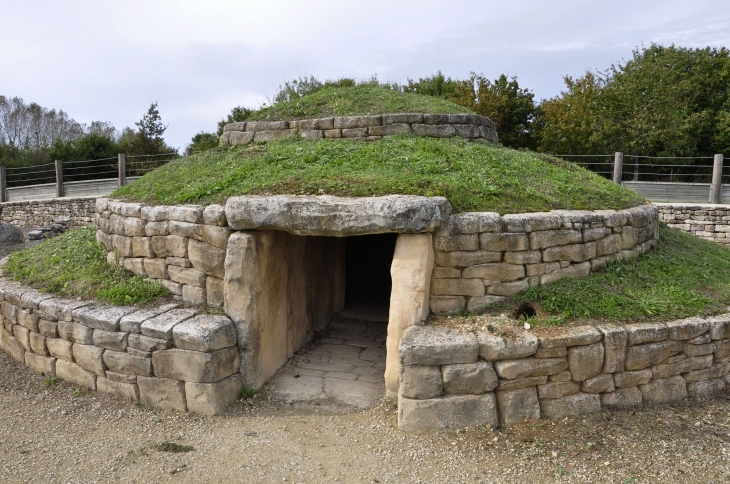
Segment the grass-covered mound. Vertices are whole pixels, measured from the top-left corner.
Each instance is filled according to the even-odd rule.
[[[63,296],[89,298],[107,301],[113,304],[124,304],[143,303],[169,294],[167,290],[160,284],[135,275],[117,266],[113,267],[106,262],[106,252],[95,242],[95,226],[92,225],[74,230],[11,255],[4,270],[5,276],[47,292],[53,292]]]
[[[545,322],[559,324],[568,321],[600,320],[622,322],[665,321],[687,317],[725,313],[730,302],[730,249],[713,242],[673,229],[661,223],[658,245],[640,257],[610,265],[606,269],[581,279],[563,279],[542,287],[532,288],[512,298],[511,305],[523,303],[537,303],[548,315],[540,317]]]
[[[343,87],[336,86],[326,87],[304,96],[278,102],[255,111],[248,116],[248,120],[287,120],[338,116],[411,112],[424,113],[474,113],[469,109],[434,96],[427,96],[369,85],[358,85],[360,86]]]
[[[214,150],[174,161],[117,190],[113,196],[162,204],[189,203],[219,203],[231,196],[246,194],[326,194],[340,196],[372,196],[403,194],[447,197],[456,211],[494,211],[502,214],[543,211],[554,209],[621,209],[643,203],[643,199],[636,194],[571,163],[535,153],[515,150],[487,143],[471,142],[459,138],[437,139],[405,135],[369,142],[340,139],[307,140],[291,139],[239,147],[228,151]]]

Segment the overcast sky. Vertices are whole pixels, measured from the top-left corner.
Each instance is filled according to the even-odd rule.
[[[183,150],[195,133],[215,130],[216,123],[236,105],[254,107],[274,94],[282,82],[308,73],[324,79],[345,76],[361,78],[377,74],[380,79],[400,82],[429,75],[440,69],[446,76],[464,78],[473,70],[493,79],[503,73],[517,76],[520,85],[531,89],[538,99],[555,96],[563,89],[563,75],[581,76],[587,69],[602,69],[631,56],[632,48],[653,42],[691,47],[730,46],[730,11],[727,0],[633,0],[589,1],[569,0],[499,1],[367,0],[165,1],[161,0],[63,1],[0,0],[0,95],[21,97],[50,108],[62,109],[79,122],[110,121],[118,128],[135,125],[152,101],[157,101],[163,121],[169,125],[166,142]]]

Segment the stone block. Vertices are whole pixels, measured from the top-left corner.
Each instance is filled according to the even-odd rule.
[[[19,325],[33,332],[39,332],[38,324],[39,318],[34,314],[32,314],[25,310],[19,310],[17,314],[17,321]]]
[[[661,363],[668,358],[682,351],[683,347],[681,342],[675,341],[660,341],[662,342],[651,343],[628,347],[626,354],[626,362],[625,366],[626,370],[638,370],[650,367]]]
[[[203,288],[205,287],[207,276],[206,274],[196,269],[187,269],[171,265],[168,265],[168,275],[170,279],[181,284],[185,284]]]
[[[558,358],[567,356],[567,347],[561,347],[559,348],[538,348],[534,354],[536,358]]]
[[[135,274],[143,277],[147,275],[144,268],[144,263],[145,259],[141,258],[125,258],[122,264],[125,269]]]
[[[187,251],[188,239],[185,237],[174,235],[170,235],[166,236],[152,236],[152,247],[157,257],[187,257]]]
[[[73,316],[72,311],[84,306],[89,305],[89,301],[76,301],[53,298],[51,299],[46,299],[39,304],[39,309],[45,313],[46,313],[56,320],[73,321]]]
[[[588,242],[590,243],[566,245],[555,247],[551,247],[547,248],[542,251],[542,260],[545,262],[561,261],[584,262],[596,257],[596,246],[595,242]]]
[[[621,247],[623,250],[627,250],[631,249],[637,245],[638,241],[638,233],[637,229],[629,226],[624,226],[621,235]]]
[[[562,382],[552,382],[544,384],[538,386],[538,395],[540,399],[553,399],[577,393],[581,390],[581,384],[571,381],[564,381]]]
[[[147,351],[139,350],[134,348],[128,347],[126,351],[129,354],[136,357],[147,358],[151,358],[152,353]]]
[[[502,224],[500,214],[492,212],[468,212],[462,213],[452,214],[445,222],[437,234],[442,235],[479,234],[487,232],[500,232]]]
[[[168,291],[172,295],[182,296],[182,290],[183,286],[182,284],[165,279],[162,279],[157,281],[164,286]]]
[[[150,378],[141,376],[137,378],[137,382],[139,389],[141,404],[148,407],[160,408],[166,410],[174,410],[187,411],[185,388],[185,383],[181,381],[159,378]]]
[[[412,131],[411,125],[406,123],[399,123],[395,124],[391,124],[386,126],[383,126],[381,132],[383,136],[391,136],[399,134],[410,134]],[[374,128],[369,128],[369,134],[371,134],[371,130]]]
[[[653,403],[662,404],[680,401],[684,399],[688,396],[685,379],[680,376],[676,376],[668,378],[652,380],[646,384],[638,387],[641,390],[644,403]]]
[[[600,411],[601,404],[599,395],[595,394],[578,393],[564,397],[555,399],[546,399],[540,401],[540,408],[542,416],[550,419],[574,416],[590,413],[594,413]]]
[[[477,337],[479,345],[479,356],[483,359],[489,361],[524,358],[533,355],[536,351],[538,347],[538,338],[532,334],[527,332],[522,332],[518,336],[511,338],[507,338],[485,332],[478,332]]]
[[[221,226],[226,226],[226,222],[225,209],[222,205],[212,204],[205,207],[203,211],[203,221],[206,225]]]
[[[525,277],[524,265],[518,265],[502,263],[488,263],[468,267],[464,269],[462,274],[463,280],[468,280],[471,278],[480,278],[492,281],[508,282],[517,280]]]
[[[102,356],[105,351],[104,349],[91,345],[73,344],[73,356],[76,363],[83,368],[98,375],[104,376],[107,368],[103,361]]]
[[[495,369],[500,378],[509,379],[516,379],[539,376],[547,376],[561,372],[568,368],[567,358],[547,358],[543,359],[531,358],[516,360],[502,360],[494,363]]]
[[[423,124],[423,113],[397,113],[393,114],[382,115],[382,122],[384,126],[396,124],[414,124],[412,123]]]
[[[224,289],[223,280],[210,276],[206,279],[205,295],[206,293],[207,303],[209,306],[213,306],[222,307],[224,304]]]
[[[430,310],[435,314],[441,315],[442,314],[454,314],[466,308],[466,298],[462,296],[431,296],[429,301],[430,305]]]
[[[613,375],[604,373],[583,382],[581,386],[581,391],[585,393],[603,393],[614,392],[615,388]]]
[[[73,316],[75,320],[90,328],[103,330],[113,332],[119,331],[119,322],[123,316],[135,311],[136,308],[129,306],[117,306],[113,307],[103,306],[86,306],[73,311]]]
[[[601,341],[602,337],[602,333],[593,327],[587,326],[575,327],[566,328],[559,332],[551,335],[538,337],[539,347],[548,349],[553,348],[588,345]]]
[[[140,331],[142,335],[172,341],[172,330],[174,326],[194,316],[198,312],[192,309],[173,309],[146,320],[140,325]]]
[[[184,303],[191,305],[202,305],[206,304],[207,300],[204,287],[197,287],[184,284],[182,287],[182,298]]]
[[[332,129],[330,130],[324,130],[324,137],[329,139],[342,138],[342,130],[340,129]]]
[[[712,340],[730,339],[730,312],[725,314],[708,318],[707,319],[710,325],[710,335]]]
[[[692,317],[684,319],[668,322],[666,324],[668,331],[668,338],[672,340],[688,340],[704,334],[709,330],[710,323],[698,317]]]
[[[166,259],[164,258],[155,258],[153,259],[149,258],[144,260],[144,269],[146,273],[150,278],[155,279],[167,279],[168,277]]]
[[[487,294],[495,296],[510,296],[516,294],[529,288],[531,283],[526,279],[510,282],[499,282],[491,284],[487,287]]]
[[[431,294],[438,296],[485,296],[485,287],[482,279],[472,278],[470,279],[460,278],[458,279],[433,279],[431,286]]]
[[[637,387],[630,387],[626,388],[618,389],[615,392],[600,394],[601,404],[603,406],[628,407],[641,405],[643,401],[642,391]]]
[[[226,249],[229,236],[232,232],[229,228],[211,225],[204,225],[202,234],[203,241],[213,247],[222,249]]]
[[[439,397],[444,393],[443,380],[441,371],[438,366],[409,365],[401,367],[400,377],[399,394],[406,398],[424,400]]]
[[[452,251],[473,251],[479,249],[479,236],[476,234],[466,234],[462,235],[438,236],[434,238],[434,249],[449,252]]]
[[[38,333],[30,333],[29,337],[30,341],[30,348],[33,353],[46,356],[49,354],[45,343],[46,337]]]
[[[124,383],[136,383],[137,379],[137,375],[131,375],[110,371],[106,371],[106,378],[113,381]]]
[[[203,222],[203,207],[195,205],[186,205],[184,206],[169,206],[167,209],[167,218],[171,221],[175,221],[193,223],[199,224]]]
[[[191,412],[207,415],[218,415],[223,413],[229,405],[239,398],[242,386],[240,375],[236,374],[217,382],[213,383],[201,383],[185,382],[185,391],[187,403],[187,410]]]
[[[507,425],[529,421],[535,421],[540,419],[541,415],[537,389],[533,387],[506,391],[496,391],[497,404],[499,415],[499,422],[503,425]]]
[[[502,296],[492,295],[485,295],[487,296],[473,297],[469,297],[467,301],[466,309],[469,311],[473,311],[478,312],[483,310],[487,306],[502,302],[506,299]]]
[[[707,344],[712,342],[712,341],[709,334],[705,334],[701,335],[685,341],[685,344]]]
[[[594,228],[584,228],[582,231],[583,238],[583,242],[598,241],[604,238],[611,233],[611,229],[604,227],[598,227]]]
[[[162,237],[167,236],[170,234],[168,221],[159,221],[157,222],[148,222],[145,226],[145,235],[148,237]],[[152,245],[152,240],[150,240],[150,246],[153,252],[155,252],[155,248],[160,246],[156,245]]]
[[[614,374],[614,380],[616,388],[634,387],[648,383],[653,377],[651,369],[643,369],[645,370],[633,371],[628,371]]]
[[[538,264],[542,259],[542,254],[540,251],[536,251],[524,250],[526,251],[510,252],[505,252],[504,257],[504,262],[510,264],[518,264],[541,265],[543,264]],[[534,274],[526,274],[529,276]]]
[[[730,361],[725,362],[716,363],[708,368],[700,370],[694,370],[684,374],[684,380],[688,383],[720,378],[726,375],[730,372]]]
[[[203,231],[204,225],[199,223],[192,223],[176,221],[169,221],[169,231],[171,235],[184,237],[197,240],[202,242],[203,236]]]
[[[102,330],[94,330],[93,337],[93,344],[96,346],[109,349],[116,351],[125,351],[127,347],[127,343],[128,333],[122,332],[110,332]]]
[[[75,322],[63,321],[59,321],[57,329],[59,336],[63,339],[77,343],[90,345],[93,344],[93,329]]]
[[[714,359],[718,360],[722,359],[730,355],[730,340],[726,339],[727,340],[715,340],[715,348]]]
[[[101,393],[107,393],[123,397],[128,399],[131,401],[139,401],[139,389],[137,384],[133,383],[118,382],[101,376],[97,377],[97,391]]]
[[[54,338],[58,336],[57,327],[57,322],[48,321],[48,320],[41,319],[39,322],[39,330],[40,334],[46,337]]]
[[[439,328],[427,326],[411,326],[405,330],[399,344],[399,354],[403,365],[438,365],[462,363],[473,363],[477,361],[479,350],[479,344],[475,335],[468,333],[463,333],[457,330],[449,328]]]
[[[467,267],[492,262],[499,262],[502,258],[502,252],[488,251],[461,251],[447,252],[437,251],[435,254],[435,262],[437,266],[448,267]]]
[[[435,279],[452,279],[461,278],[462,270],[461,268],[449,267],[434,267],[433,270],[432,277]]]
[[[413,400],[401,396],[398,400],[398,428],[407,431],[434,431],[453,430],[462,428],[489,425],[495,427],[499,424],[496,401],[493,392],[479,395],[448,395],[440,398],[425,400]]]
[[[686,342],[683,346],[685,355],[692,357],[697,356],[710,355],[714,353],[716,348],[714,343],[704,344],[694,345],[696,344],[686,344]]]
[[[583,241],[581,232],[576,230],[568,229],[561,230],[546,230],[529,233],[529,246],[531,250],[539,250],[554,247],[580,243]]]
[[[3,328],[0,328],[0,346],[10,355],[12,359],[21,364],[25,364],[25,356],[26,350],[18,340]]]
[[[453,125],[448,124],[440,125],[412,124],[411,126],[413,133],[418,136],[438,138],[451,137],[456,135],[456,131]]]
[[[560,261],[561,266],[565,264],[564,268],[557,270],[549,264],[543,264],[546,269],[546,273],[539,278],[540,285],[545,285],[563,278],[581,278],[585,277],[590,273],[591,267],[590,261],[577,264],[571,264],[565,261]],[[555,262],[551,264],[558,264]]]
[[[154,352],[152,357],[154,374],[159,377],[193,382],[210,383],[218,381],[237,372],[240,361],[237,348],[233,347],[207,353],[178,349],[161,350]]]
[[[174,266],[184,268],[191,268],[192,264],[187,257],[168,257],[165,259],[168,266]]]
[[[151,237],[134,237],[132,242],[133,250],[133,257],[138,258],[154,258],[155,254],[152,248]]]
[[[150,358],[135,356],[128,353],[115,351],[104,351],[103,360],[106,366],[113,372],[132,375],[147,376],[152,376],[152,362]]]
[[[150,352],[163,349],[169,349],[173,344],[168,340],[150,337],[139,334],[130,334],[128,338],[128,346],[135,349],[146,352]]]
[[[477,361],[476,363],[447,365],[442,366],[441,370],[443,379],[444,391],[451,394],[481,394],[495,389],[498,384],[498,379],[491,363],[483,361]]]
[[[119,324],[121,332],[133,333],[140,334],[140,326],[146,321],[153,318],[158,315],[178,307],[178,304],[173,303],[160,306],[153,309],[146,309],[133,312],[122,317]]]
[[[236,344],[237,340],[236,328],[228,317],[215,315],[201,315],[182,322],[173,327],[172,336],[175,347],[182,349],[194,351],[209,352],[237,345]]]
[[[13,334],[17,341],[21,344],[25,351],[31,351],[30,342],[30,332],[27,328],[17,325],[13,325]]]
[[[693,382],[687,384],[687,392],[689,396],[696,398],[706,398],[723,391],[726,389],[726,385],[723,379],[718,378],[710,380]]]
[[[132,238],[119,235],[112,235],[112,243],[115,253],[120,257],[129,257],[133,256]]]
[[[663,363],[652,367],[653,378],[660,379],[678,375],[683,373],[687,373],[694,370],[704,369],[711,366],[713,359],[712,355],[708,355],[696,357],[687,357],[684,355],[679,355],[676,357],[670,358]],[[677,357],[677,361],[668,361],[673,359]]]
[[[537,376],[533,377],[520,378],[512,380],[506,380],[500,379],[498,382],[497,390],[500,391],[512,390],[525,388],[532,387],[545,384],[548,382],[548,376]]]
[[[168,207],[164,206],[145,206],[141,208],[140,214],[140,218],[148,222],[155,222],[164,221],[168,220]]]
[[[590,345],[580,346],[576,346],[568,348],[568,365],[574,380],[578,382],[590,379],[601,373],[604,363],[604,348],[602,342],[598,342]]]
[[[629,324],[625,325],[627,333],[627,342],[629,346],[639,345],[643,343],[664,341],[668,339],[669,331],[665,323],[642,323],[638,324]]]
[[[510,252],[527,251],[529,247],[528,235],[524,233],[483,233],[479,237],[479,242],[482,250],[487,251],[505,251]]]
[[[620,326],[607,324],[600,324],[595,327],[603,334],[603,343],[605,352],[604,357],[603,373],[616,373],[624,371],[627,342],[627,333],[625,329]]]
[[[30,352],[25,352],[25,365],[32,369],[34,371],[49,377],[55,377],[56,375],[55,371],[56,359],[52,357],[35,354]]]
[[[56,359],[56,376],[75,384],[92,390],[96,390],[96,376],[94,373],[83,368],[77,364],[61,359]]]
[[[73,361],[73,355],[72,351],[73,343],[59,338],[46,338],[46,345],[51,356],[65,360],[71,362]]]

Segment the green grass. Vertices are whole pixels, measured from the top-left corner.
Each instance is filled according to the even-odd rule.
[[[623,322],[667,321],[686,317],[709,315],[725,312],[730,301],[730,249],[661,224],[658,245],[640,257],[610,265],[604,270],[582,279],[563,279],[542,287],[531,288],[511,299],[511,304],[536,303],[553,316],[546,319],[548,323],[559,324],[567,320],[581,320],[590,319]]]
[[[124,304],[143,303],[167,295],[168,291],[160,284],[135,275],[119,267],[111,267],[106,261],[106,253],[95,241],[95,226],[89,225],[66,233],[11,255],[4,270],[7,277],[46,291],[69,297],[92,298],[107,301],[113,304]]]
[[[411,112],[428,113],[474,113],[469,109],[436,97],[426,96],[373,86],[356,86],[354,87],[328,87],[302,97],[290,101],[277,103],[270,106],[266,106],[254,112],[249,116],[249,120],[286,120],[338,116]]]
[[[324,194],[340,196],[376,196],[392,194],[406,194],[447,197],[456,211],[494,211],[502,214],[563,209],[621,209],[643,203],[643,199],[633,192],[568,162],[526,151],[518,151],[489,143],[471,142],[459,138],[437,139],[404,135],[369,143],[342,139],[327,139],[312,141],[292,139],[238,147],[228,151],[216,150],[173,161],[115,192],[113,196],[163,204],[188,203],[219,203],[231,196],[246,194]]]

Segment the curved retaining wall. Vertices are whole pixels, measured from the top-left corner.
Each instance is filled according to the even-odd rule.
[[[723,390],[730,385],[730,313],[705,319],[693,318],[663,323],[615,325],[569,328],[556,335],[544,337],[525,332],[511,339],[488,332],[462,332],[452,329],[427,326],[414,326],[405,331],[400,343],[401,373],[398,421],[399,428],[406,430],[442,430],[489,424],[495,426],[530,420],[559,418],[600,411],[603,406],[633,406],[645,403],[666,403],[680,401],[689,396],[704,397]]]
[[[496,143],[498,139],[495,123],[485,117],[473,114],[439,114],[400,113],[377,115],[331,117],[316,119],[285,121],[255,121],[231,123],[225,126],[221,141],[225,146],[234,146],[257,142],[287,138],[299,135],[304,139],[345,138],[372,141],[397,134],[411,133],[417,136],[440,137],[449,137],[458,136],[468,139],[482,139]]]
[[[204,314],[194,309],[179,308],[175,303],[148,310],[125,306],[107,306],[58,298],[12,282],[0,281],[1,319],[0,348],[17,361],[46,376],[61,378],[88,389],[121,396],[148,406],[217,415],[238,398],[242,386],[239,372],[239,354],[236,344],[236,328],[228,317]]]

